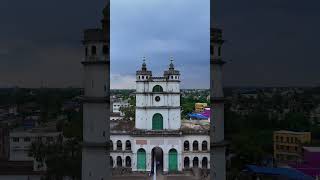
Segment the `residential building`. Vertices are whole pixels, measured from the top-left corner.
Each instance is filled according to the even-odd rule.
[[[273,133],[274,151],[274,158],[279,162],[286,162],[295,161],[301,158],[302,148],[304,144],[312,142],[311,141],[311,133],[309,132],[298,132],[282,130],[280,131],[276,131]]]
[[[204,109],[208,106],[207,103],[195,103],[195,112],[199,113],[204,111]]]

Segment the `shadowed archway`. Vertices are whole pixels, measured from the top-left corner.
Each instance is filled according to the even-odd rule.
[[[162,148],[158,147],[156,147],[152,149],[151,156],[152,154],[151,163],[151,171],[154,172],[154,167],[156,167],[156,172],[159,173],[163,172],[163,152]],[[155,163],[157,164],[154,164]]]

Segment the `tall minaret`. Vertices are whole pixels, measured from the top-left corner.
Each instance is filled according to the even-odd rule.
[[[210,57],[211,79],[211,84],[210,82],[211,90],[211,102],[212,116],[211,114],[212,119],[210,135],[211,139],[211,168],[210,172],[211,176],[211,179],[218,180],[226,180],[226,157],[225,159],[226,144],[224,140],[224,97],[222,79],[222,68],[225,63],[222,59],[221,54],[221,50],[223,42],[222,35],[222,30],[218,29],[212,28],[210,38],[211,43],[210,48]]]
[[[82,162],[82,180],[106,180],[111,179],[109,163],[109,151],[107,151],[107,142],[109,142],[109,89],[109,77],[110,63],[109,59],[110,55],[109,46],[110,42],[109,39],[109,27],[109,1],[104,10],[103,28],[95,29],[89,29],[85,30],[83,43],[85,48],[85,60],[82,62],[84,71],[84,83],[83,112],[83,139]]]

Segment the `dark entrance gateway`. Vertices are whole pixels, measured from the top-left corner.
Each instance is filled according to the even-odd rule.
[[[154,149],[153,147],[151,154],[152,152],[151,165],[152,165],[151,168],[151,172],[154,173],[154,172],[161,173],[163,172],[163,150],[159,147],[155,147]],[[157,169],[154,169],[155,168]]]

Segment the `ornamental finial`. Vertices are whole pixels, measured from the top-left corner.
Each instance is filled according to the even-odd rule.
[[[174,59],[173,56],[170,56],[170,60],[171,62],[169,68],[170,69],[174,69],[174,67],[173,63]]]
[[[147,69],[146,64],[146,57],[145,56],[141,59],[143,59],[142,70],[146,70]]]

